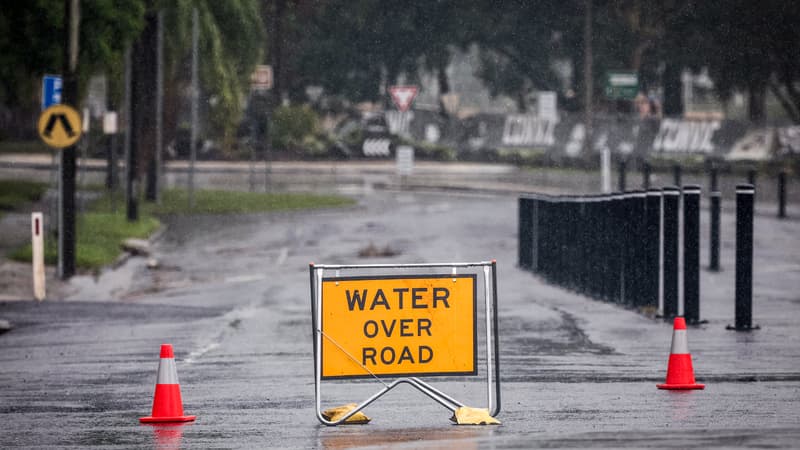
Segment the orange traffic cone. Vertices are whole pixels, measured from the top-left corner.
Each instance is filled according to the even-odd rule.
[[[196,416],[185,416],[183,410],[179,383],[174,358],[173,349],[171,344],[162,344],[160,354],[160,360],[151,416],[139,418],[140,422],[145,423],[168,422],[186,422],[195,420]]]
[[[705,385],[696,383],[693,370],[691,355],[688,350],[687,331],[684,317],[676,317],[674,320],[674,327],[666,380],[664,384],[657,384],[658,389],[680,390],[699,389],[703,389]]]

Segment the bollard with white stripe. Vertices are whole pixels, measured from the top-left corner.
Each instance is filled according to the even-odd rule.
[[[139,418],[140,422],[145,423],[174,422],[186,422],[195,420],[196,416],[192,415],[184,415],[180,390],[175,363],[173,349],[171,344],[162,344],[160,354],[160,360],[151,416]]]
[[[43,215],[41,212],[35,212],[31,214],[32,250],[32,266],[33,286],[34,298],[39,301],[45,300],[46,294],[46,284],[44,258]]]
[[[687,330],[685,321],[683,317],[675,317],[674,322],[674,327],[671,346],[671,351],[668,363],[668,369],[665,383],[656,385],[659,389],[676,390],[704,389],[704,384],[696,383],[694,374],[691,355],[688,348]]]

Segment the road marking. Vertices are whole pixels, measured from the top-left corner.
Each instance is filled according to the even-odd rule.
[[[245,275],[240,275],[228,277],[224,277],[224,283],[241,283],[257,281],[261,281],[266,279],[266,276],[262,274],[247,274]]]

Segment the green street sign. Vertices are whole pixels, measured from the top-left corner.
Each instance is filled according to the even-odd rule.
[[[614,72],[608,72],[606,76],[605,93],[607,98],[614,99],[633,100],[639,92],[638,73],[631,71],[618,71]]]

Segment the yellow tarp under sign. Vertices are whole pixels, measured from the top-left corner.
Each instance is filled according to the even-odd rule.
[[[349,277],[323,278],[321,326],[322,334],[322,378],[363,378],[372,376],[437,375],[473,375],[477,373],[476,356],[476,276],[472,274],[457,275],[417,275],[390,277]]]

